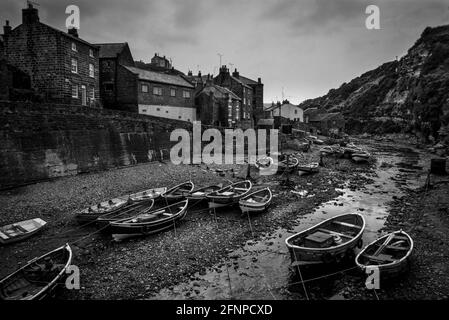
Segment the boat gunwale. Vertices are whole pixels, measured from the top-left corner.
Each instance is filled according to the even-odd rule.
[[[249,207],[256,208],[263,207],[270,203],[272,199],[273,196],[271,191],[269,187],[265,187],[265,188],[258,190],[246,195],[239,200],[239,205],[245,207]],[[265,192],[263,191],[268,191],[269,197],[266,201],[262,202],[253,203],[249,203],[244,199],[246,199],[258,193]]]
[[[230,202],[238,202],[241,198],[246,196],[250,191],[252,187],[252,182],[248,180],[243,180],[245,181],[241,181],[233,183],[219,190],[213,192],[207,195],[206,194],[206,198],[211,201],[209,202],[214,202],[214,199],[228,199],[232,201]],[[241,194],[233,196],[217,195],[216,194],[216,193],[225,191],[230,188],[238,184],[244,184],[242,183],[249,184],[249,186],[245,192]],[[236,198],[238,199],[234,200]]]

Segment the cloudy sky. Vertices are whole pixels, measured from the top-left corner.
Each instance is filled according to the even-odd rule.
[[[41,21],[58,28],[64,30],[66,17],[65,8],[71,4],[78,5],[81,13],[80,37],[88,41],[100,43],[111,42],[129,42],[135,60],[149,61],[156,51],[171,58],[175,67],[184,72],[201,70],[203,74],[218,72],[219,58],[218,53],[223,54],[222,63],[239,70],[241,74],[254,79],[261,77],[265,87],[265,101],[269,102],[284,97],[295,103],[325,94],[329,90],[385,62],[402,56],[417,39],[425,27],[449,24],[449,1],[443,0],[215,0],[38,0]],[[21,21],[21,11],[26,1],[0,0],[0,17],[3,23],[7,18],[15,28]],[[380,8],[380,30],[367,30],[365,26],[366,15],[365,10],[370,3]]]

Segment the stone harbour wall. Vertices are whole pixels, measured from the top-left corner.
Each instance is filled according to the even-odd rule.
[[[17,186],[38,181],[125,166],[169,158],[170,148],[177,142],[170,142],[170,133],[175,129],[183,128],[191,131],[191,123],[112,110],[66,105],[0,101],[0,189]]]

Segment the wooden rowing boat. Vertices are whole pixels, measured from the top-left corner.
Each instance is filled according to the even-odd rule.
[[[193,191],[194,187],[194,185],[192,181],[188,181],[175,186],[172,188],[166,191],[162,196],[166,201],[171,203],[176,202],[178,202],[185,199],[188,194]]]
[[[27,220],[7,225],[0,228],[0,244],[8,244],[24,240],[32,236],[38,232],[46,225],[45,221],[39,218],[35,218],[33,219]]]
[[[154,188],[146,190],[132,194],[129,195],[129,199],[133,202],[138,202],[142,201],[151,200],[151,199],[155,200],[162,196],[167,191],[167,187],[161,187],[159,188]]]
[[[363,270],[370,266],[378,267],[382,278],[388,278],[396,276],[407,269],[409,260],[410,259],[414,244],[412,238],[404,231],[400,230],[386,235],[374,241],[364,248],[357,256],[355,260],[357,265]]]
[[[278,163],[278,173],[289,172],[293,171],[298,165],[299,164],[299,160],[295,157],[287,155],[283,160]]]
[[[270,205],[272,200],[272,193],[269,188],[265,188],[260,190],[253,192],[243,197],[239,201],[239,205],[242,212],[247,213],[245,212],[252,213],[257,213],[266,211]]]
[[[207,195],[211,193],[219,190],[223,188],[223,184],[219,184],[217,185],[213,185],[205,187],[200,188],[192,191],[186,195],[186,199],[190,200],[190,204],[193,204],[194,202],[206,200],[207,199]]]
[[[371,156],[369,153],[365,152],[356,152],[358,153],[353,153],[352,156],[351,155],[353,161],[358,163],[363,162],[368,162]]]
[[[309,163],[311,164],[299,165],[297,167],[298,172],[303,174],[306,173],[314,173],[319,172],[319,163]]]
[[[295,265],[302,265],[324,263],[332,263],[341,261],[345,257],[354,255],[353,249],[357,246],[362,247],[362,237],[365,227],[365,220],[361,214],[343,214],[326,220],[310,228],[289,237],[285,241],[290,253],[292,261]]]
[[[187,212],[188,200],[183,200],[183,201],[155,210],[137,215],[133,217],[111,222],[109,229],[114,239],[119,240],[131,236],[139,236],[153,234],[174,227],[175,223],[183,219]]]
[[[104,215],[99,216],[96,220],[96,224],[97,228],[105,232],[108,231],[110,223],[114,221],[122,220],[128,217],[132,217],[142,213],[149,212],[153,208],[155,200],[151,198],[150,200],[142,201],[131,203],[120,210],[115,211]]]
[[[238,203],[238,201],[248,193],[252,187],[252,181],[246,180],[240,182],[234,183],[219,190],[211,193],[206,196],[209,202],[209,208],[215,208],[229,206]]]
[[[95,221],[99,216],[110,213],[118,211],[128,204],[128,200],[122,197],[120,198],[115,198],[108,201],[105,201],[97,205],[91,206],[85,209],[79,211],[75,213],[75,218],[79,224],[86,224]]]
[[[39,300],[49,296],[53,290],[65,277],[67,268],[70,266],[72,259],[72,251],[69,245],[67,244],[42,256],[34,259],[29,262],[23,267],[6,277],[0,280],[0,300]]]

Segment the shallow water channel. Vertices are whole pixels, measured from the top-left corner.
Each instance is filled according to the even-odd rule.
[[[164,288],[152,299],[311,299],[344,299],[341,293],[344,288],[341,283],[342,277],[359,277],[362,285],[364,281],[363,274],[356,268],[354,262],[350,261],[327,270],[316,270],[300,272],[305,283],[301,283],[297,272],[290,268],[290,257],[284,240],[292,234],[300,232],[324,220],[343,213],[360,212],[366,219],[366,228],[363,236],[364,246],[382,235],[381,229],[388,215],[388,208],[387,203],[395,196],[399,197],[402,193],[401,188],[416,188],[423,184],[425,177],[424,171],[413,172],[409,170],[408,179],[404,177],[404,166],[423,165],[418,153],[410,152],[372,152],[377,158],[374,181],[361,190],[355,191],[345,188],[340,190],[342,195],[319,206],[314,212],[299,217],[290,230],[279,229],[257,241],[248,241],[245,246],[230,253],[225,262],[209,269],[207,273],[202,275],[196,275],[196,280],[179,284],[171,288]]]

